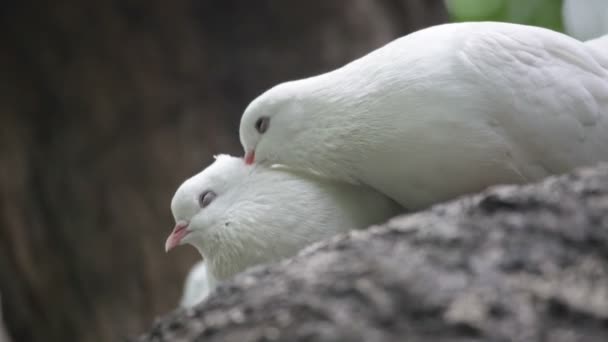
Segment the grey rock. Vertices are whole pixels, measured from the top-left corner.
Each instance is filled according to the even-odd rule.
[[[497,186],[477,195],[465,197],[421,212],[395,218],[385,225],[336,237],[309,247],[293,258],[280,263],[252,268],[221,286],[196,308],[177,310],[158,320],[149,331],[135,341],[437,341],[608,341],[608,165],[602,165],[527,186]]]

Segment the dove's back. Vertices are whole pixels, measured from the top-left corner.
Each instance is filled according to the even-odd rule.
[[[608,34],[601,37],[587,41],[584,43],[592,49],[593,49],[595,57],[598,61],[604,68],[608,68],[608,63],[607,65],[608,57]]]
[[[310,145],[309,162],[321,172],[347,181],[367,184],[411,209],[417,209],[464,194],[478,191],[490,185],[533,181],[551,174],[567,172],[573,168],[608,160],[608,72],[603,56],[593,47],[562,34],[541,28],[503,23],[464,23],[442,25],[419,31],[397,40],[333,72],[300,81],[303,88],[317,90],[309,92],[320,105],[308,122],[319,122],[329,129],[325,136],[315,138],[319,143]]]

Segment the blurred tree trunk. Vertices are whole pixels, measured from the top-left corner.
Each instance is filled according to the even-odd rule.
[[[4,322],[2,307],[2,301],[1,292],[0,295],[0,342],[10,342],[10,339],[7,332]]]
[[[214,152],[239,154],[238,121],[247,103],[265,89],[278,82],[327,71],[412,30],[446,21],[441,0],[371,0],[257,1],[147,0],[97,1],[59,0],[51,2],[9,2],[0,6],[0,237],[0,283],[7,326],[15,341],[74,341],[111,340],[141,331],[150,324],[153,317],[176,306],[184,276],[198,255],[189,247],[166,256],[162,245],[172,226],[168,202],[179,183],[208,164]]]

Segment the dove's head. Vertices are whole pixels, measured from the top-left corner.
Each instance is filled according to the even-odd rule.
[[[305,89],[298,89],[299,81],[294,81],[281,84],[267,91],[251,102],[245,111],[241,119],[239,132],[241,143],[245,151],[245,160],[247,164],[257,163],[264,164],[278,164],[297,165],[298,152],[307,145],[303,140],[312,126],[309,120],[311,111],[310,104],[305,93]]]
[[[240,180],[244,178],[251,168],[245,165],[242,159],[219,154],[214,163],[201,172],[185,181],[177,190],[171,202],[171,208],[176,224],[172,232],[166,240],[165,250],[168,251],[179,245],[190,244],[197,248],[202,255],[210,251],[208,247],[213,241],[218,232],[231,224],[226,216],[227,210],[231,206],[235,188],[238,190]]]
[[[195,247],[204,259],[210,272],[215,279],[222,280],[252,265],[277,259],[291,254],[308,243],[318,240],[320,235],[325,236],[330,229],[320,229],[327,218],[337,215],[335,207],[327,204],[326,197],[332,196],[318,189],[325,184],[320,181],[313,181],[314,177],[304,174],[297,176],[286,168],[280,166],[268,167],[261,165],[246,165],[243,159],[226,155],[216,156],[216,161],[201,172],[187,180],[178,188],[171,202],[171,208],[176,224],[166,241],[165,247],[166,252],[180,245],[189,244]]]

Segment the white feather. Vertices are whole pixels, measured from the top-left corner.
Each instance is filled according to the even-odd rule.
[[[401,208],[393,201],[371,189],[332,181],[312,175],[299,173],[282,167],[247,166],[241,158],[219,155],[215,162],[200,173],[185,181],[178,189],[172,200],[171,206],[175,221],[189,221],[189,234],[182,239],[182,243],[188,243],[197,248],[207,265],[210,287],[214,287],[217,280],[221,281],[253,265],[275,261],[291,256],[304,247],[312,243],[352,229],[364,228],[383,221],[401,212]],[[206,190],[213,190],[218,196],[207,207],[201,208],[198,202],[199,195]]]
[[[591,40],[585,42],[585,44],[591,48],[594,52],[598,60],[603,67],[608,69],[608,35]]]
[[[198,261],[191,269],[186,279],[184,286],[184,291],[180,302],[180,306],[185,307],[192,307],[199,303],[205,298],[206,298],[210,291],[210,286],[205,261]]]
[[[391,197],[407,208],[417,209],[464,194],[479,191],[490,185],[533,181],[551,174],[566,172],[575,167],[608,160],[608,74],[606,56],[571,37],[542,28],[503,23],[484,22],[439,25],[410,34],[334,71],[314,77],[280,84],[255,99],[247,108],[241,121],[240,134],[245,151],[255,150],[257,163],[282,163],[298,169],[315,171],[335,179],[368,185]],[[268,130],[263,134],[256,132],[254,123],[262,115],[270,118]]]

